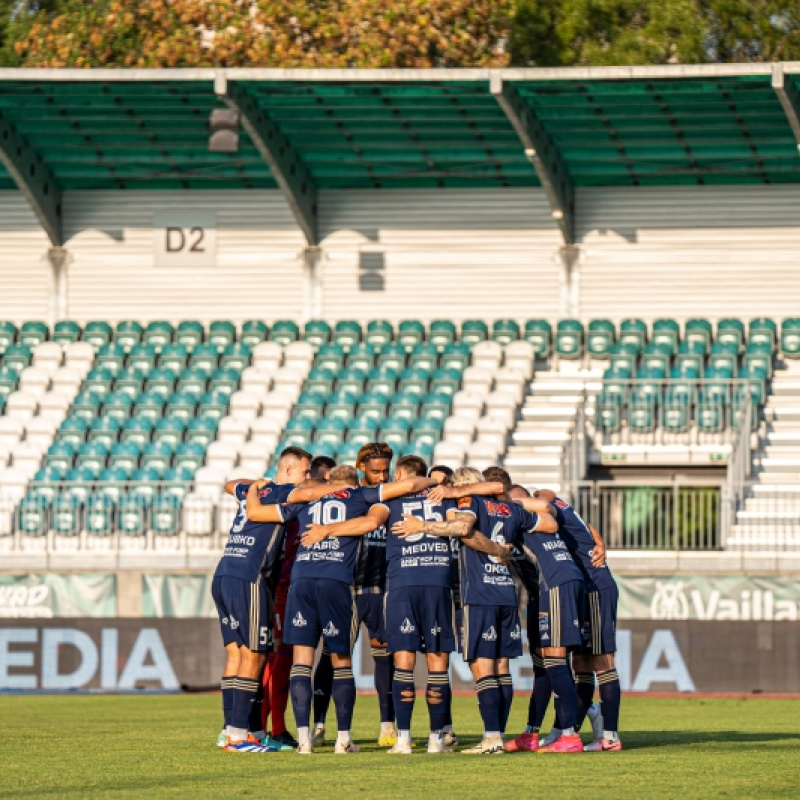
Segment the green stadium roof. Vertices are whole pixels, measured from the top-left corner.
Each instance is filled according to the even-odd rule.
[[[552,201],[567,206],[572,189],[589,186],[692,185],[800,182],[798,62],[779,65],[724,65],[635,68],[465,70],[0,70],[0,151],[7,150],[0,166],[0,190],[14,190],[22,180],[9,163],[24,150],[57,193],[76,190],[256,189],[283,188],[280,165],[264,156],[274,132],[281,159],[294,159],[284,173],[299,170],[312,189],[536,187],[553,180]],[[225,89],[233,84],[251,110],[251,121],[265,137],[243,123],[238,153],[209,152],[209,118],[213,109],[226,108]],[[509,103],[498,101],[499,86]]]

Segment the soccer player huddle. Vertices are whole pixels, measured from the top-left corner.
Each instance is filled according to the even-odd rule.
[[[334,753],[358,753],[350,731],[356,697],[351,655],[362,623],[369,633],[381,720],[378,744],[393,754],[412,754],[411,723],[416,697],[414,674],[418,654],[424,656],[427,669],[426,701],[430,726],[427,753],[450,753],[458,742],[451,713],[450,658],[456,650],[471,668],[484,729],[482,742],[459,752],[474,755],[527,751],[571,753],[621,750],[618,728],[620,686],[614,663],[618,588],[606,564],[603,538],[566,503],[546,489],[530,493],[498,466],[484,470],[431,466],[413,454],[400,457],[389,480],[393,452],[385,442],[362,446],[354,468],[291,446],[280,454],[275,480],[235,480],[225,486],[240,504],[211,586],[227,655],[222,687],[224,726],[216,743],[229,752],[272,752],[291,749],[306,755],[325,742],[327,709],[333,698],[337,728]],[[525,731],[507,741],[505,734],[514,691],[509,663],[522,655],[521,594],[527,598],[527,633],[535,675]],[[555,699],[556,723],[546,736],[538,736],[552,694]],[[290,697],[297,729],[296,739],[287,731],[285,712]],[[584,746],[579,729],[588,717],[593,739]],[[601,704],[593,702],[597,682]]]

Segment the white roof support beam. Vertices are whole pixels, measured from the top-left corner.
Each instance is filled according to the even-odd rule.
[[[491,92],[513,126],[523,146],[525,155],[534,167],[550,204],[551,213],[562,234],[565,245],[569,246],[575,244],[574,203],[574,188],[565,164],[555,144],[534,113],[512,85],[503,81],[501,74],[496,73],[491,76]]]
[[[17,130],[15,126],[0,113],[0,160],[28,202],[54,247],[63,246],[62,211],[62,195],[60,186],[49,168]]]
[[[310,247],[319,245],[318,220],[318,191],[312,175],[288,139],[269,116],[243,87],[219,74],[215,81],[215,91],[229,107],[240,113],[241,123],[270,169],[285,197]]]
[[[778,97],[791,128],[799,150],[800,150],[800,94],[792,80],[786,80],[786,75],[784,71],[784,64],[773,64],[772,79],[772,87]]]

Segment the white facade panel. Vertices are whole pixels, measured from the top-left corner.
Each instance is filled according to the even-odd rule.
[[[800,186],[714,186],[583,189],[576,192],[577,232],[581,247],[579,274],[580,315],[585,319],[601,316],[610,318],[671,316],[676,318],[768,315],[778,317],[800,314]]]
[[[302,250],[305,242],[280,192],[276,191],[216,192],[77,192],[64,194],[65,233],[71,258],[69,277],[69,317],[76,319],[197,319],[206,322],[216,319],[260,319],[297,318],[302,312],[303,283]],[[200,226],[216,222],[214,266],[193,264],[190,258],[177,266],[156,266],[157,247],[154,238],[154,220],[175,218],[176,213],[185,227],[187,250],[198,235],[189,236],[195,216]]]
[[[466,190],[438,190],[327,191],[320,194],[320,229],[324,253],[321,270],[324,317],[366,319],[447,318],[451,319],[512,317],[521,320],[536,316],[551,316],[558,311],[560,287],[559,232],[553,223],[544,193],[540,189]],[[362,291],[359,287],[359,252],[376,250],[385,253],[385,291]]]
[[[51,268],[46,256],[51,244],[22,194],[18,192],[0,192],[0,319],[17,323],[27,320],[48,320],[50,311]]]

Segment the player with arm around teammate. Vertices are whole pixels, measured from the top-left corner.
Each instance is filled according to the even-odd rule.
[[[347,521],[350,535],[325,539],[324,535],[312,542],[304,535],[295,560],[287,605],[284,641],[294,646],[290,690],[298,731],[298,753],[313,753],[309,724],[311,709],[311,670],[317,645],[321,638],[331,653],[333,667],[333,697],[337,715],[338,732],[335,753],[358,753],[350,734],[355,695],[351,656],[357,630],[353,585],[360,538],[386,521],[386,511],[375,503],[413,491],[419,491],[434,483],[427,478],[372,488],[357,486],[357,473],[351,468],[336,468],[331,475],[347,470],[348,488],[328,494],[310,505],[290,505],[279,508],[277,512],[284,521],[297,517],[303,530],[311,537],[326,525],[342,526]],[[248,497],[248,512],[259,518],[272,519],[273,509],[259,509],[254,495]]]
[[[275,483],[261,481],[258,489],[249,481],[230,481],[225,489],[240,501],[231,529],[229,538],[212,580],[212,595],[218,612],[226,654],[226,664],[222,684],[225,738],[217,742],[227,750],[237,752],[263,752],[274,747],[267,748],[253,736],[248,736],[252,707],[255,700],[266,655],[271,646],[271,621],[268,579],[282,548],[285,532],[278,519],[271,523],[255,521],[248,516],[246,502],[247,494],[252,494],[256,504],[264,509],[284,501],[312,499],[321,492],[295,487],[307,476],[311,455],[299,448],[291,447],[281,452]]]

